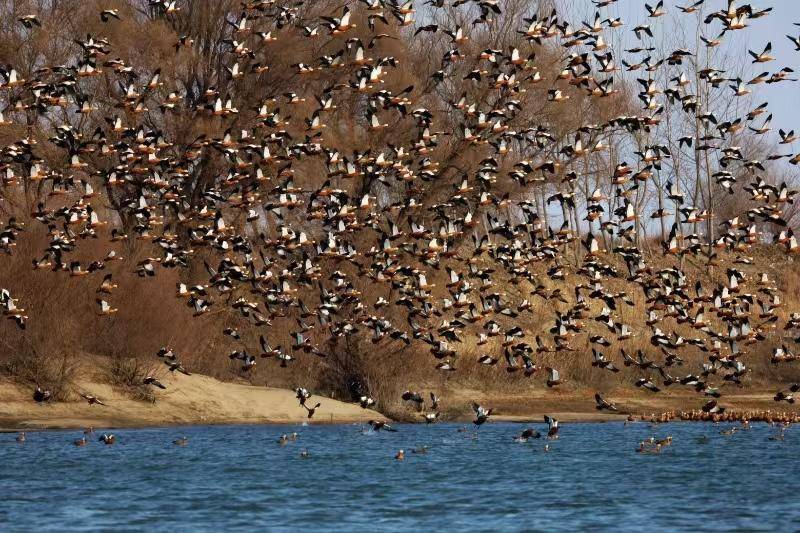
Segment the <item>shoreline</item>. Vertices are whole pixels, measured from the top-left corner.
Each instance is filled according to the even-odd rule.
[[[80,380],[74,390],[94,395],[106,402],[106,406],[90,405],[84,400],[38,404],[32,400],[32,390],[8,381],[0,381],[0,433],[23,431],[83,429],[87,427],[110,429],[130,429],[220,425],[295,425],[365,424],[369,419],[388,420],[395,419],[396,423],[423,423],[415,411],[391,411],[391,417],[355,404],[315,395],[309,399],[309,404],[322,403],[312,419],[308,419],[307,412],[299,403],[293,390],[263,387],[221,381],[199,374],[189,376],[169,374],[162,379],[167,390],[154,389],[155,404],[131,399],[108,384]],[[657,395],[630,392],[622,389],[605,393],[605,398],[618,406],[619,412],[596,411],[592,392],[583,390],[535,391],[512,394],[487,394],[477,390],[455,389],[442,394],[448,405],[459,409],[446,412],[439,423],[471,424],[473,416],[467,405],[474,400],[494,410],[490,422],[542,424],[545,413],[565,423],[594,423],[624,421],[630,412],[637,420],[666,412],[698,410],[704,399],[693,394],[675,391],[663,392]],[[773,401],[774,393],[755,388],[726,395],[720,402],[731,411],[799,412],[794,406]]]
[[[90,405],[84,400],[38,404],[31,398],[32,390],[7,381],[0,381],[0,432],[58,429],[82,429],[88,427],[112,429],[158,427],[176,427],[194,425],[250,425],[359,423],[372,419],[386,419],[379,413],[354,404],[314,395],[307,401],[311,404],[322,403],[310,420],[307,410],[301,406],[292,390],[223,382],[207,376],[196,374],[186,376],[178,374],[165,376],[162,380],[167,390],[155,389],[156,403],[133,400],[107,384],[84,381],[77,382],[76,390],[99,397],[106,405]]]
[[[285,421],[238,419],[203,421],[141,423],[124,421],[111,424],[101,424],[95,423],[106,419],[80,419],[91,423],[83,424],[72,423],[76,419],[68,420],[64,423],[42,424],[15,423],[0,418],[0,434],[11,434],[23,431],[30,433],[49,431],[65,432],[83,429],[91,425],[95,431],[108,430],[120,430],[159,429],[213,426],[268,426],[285,427],[339,425],[364,425],[368,419],[338,419],[331,421],[318,420],[306,421]],[[563,424],[588,424],[625,423],[627,415],[583,413],[565,413],[553,412],[548,414]],[[543,415],[498,415],[492,417],[488,424],[544,424]],[[712,424],[715,422],[705,420],[686,420],[678,418],[663,422],[654,422],[659,425],[680,423],[691,424],[705,423]],[[471,418],[459,418],[440,422],[434,425],[450,424],[455,425],[471,425]],[[423,425],[425,422],[394,422],[393,426],[404,425]],[[653,424],[649,419],[642,420],[638,417],[631,423],[640,424]],[[385,420],[392,420],[378,413],[377,418]]]
[[[210,421],[162,423],[123,423],[112,425],[99,425],[89,424],[95,431],[108,430],[125,430],[183,428],[214,426],[280,426],[287,427],[337,425],[352,425],[362,423],[358,421],[335,420],[331,422],[321,421],[302,422],[252,421],[231,419],[231,420]],[[4,420],[0,418],[0,434],[8,434],[22,432],[33,433],[47,431],[54,431],[65,432],[86,429],[87,425],[58,424],[38,426],[16,426],[9,424]],[[387,418],[381,416],[382,420]]]

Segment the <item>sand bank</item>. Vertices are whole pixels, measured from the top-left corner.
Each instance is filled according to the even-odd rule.
[[[378,412],[362,409],[357,405],[314,395],[309,401],[310,405],[322,403],[310,421],[305,409],[299,406],[294,391],[223,382],[207,376],[175,374],[163,378],[167,390],[155,389],[156,400],[155,404],[131,399],[109,385],[87,381],[78,381],[77,390],[100,397],[107,406],[89,405],[85,401],[37,403],[32,400],[32,389],[0,381],[0,430],[96,427],[105,428],[213,424],[363,423],[370,419],[387,419]],[[444,392],[441,398],[447,412],[442,418],[454,422],[468,423],[474,418],[469,407],[472,400],[494,409],[492,422],[540,422],[546,413],[564,422],[592,422],[624,420],[628,413],[636,416],[656,414],[666,411],[698,409],[706,399],[690,392],[669,390],[658,394],[636,392],[625,389],[604,394],[606,399],[616,404],[619,409],[617,413],[596,410],[592,391],[558,390],[535,390],[525,394],[490,394],[477,390],[460,389]],[[749,410],[795,411],[796,407],[772,401],[773,392],[743,389],[732,391],[719,400],[720,404],[735,410]],[[422,422],[419,413],[409,408],[407,412],[394,412],[400,420]]]
[[[263,423],[290,424],[306,422],[315,423],[350,423],[383,418],[379,413],[363,409],[357,405],[322,397],[311,396],[310,405],[321,403],[312,419],[308,419],[306,410],[298,404],[294,391],[222,382],[210,377],[194,374],[190,376],[177,374],[165,377],[162,381],[166,386],[166,390],[155,389],[156,403],[132,400],[108,385],[84,381],[78,381],[77,389],[102,399],[107,405],[88,405],[87,401],[37,403],[32,400],[32,389],[0,381],[0,428],[11,429],[79,428],[89,426],[99,428],[202,424],[259,424]]]

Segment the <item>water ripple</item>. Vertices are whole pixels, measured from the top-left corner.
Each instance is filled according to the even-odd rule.
[[[118,431],[119,444],[106,446],[94,441],[82,449],[70,445],[76,436],[69,432],[30,433],[24,446],[13,442],[13,435],[0,435],[2,503],[0,507],[0,528],[4,531],[67,529],[79,531],[169,529],[180,531],[254,530],[289,531],[305,526],[328,531],[418,530],[523,531],[581,530],[604,531],[678,530],[691,531],[730,530],[768,531],[795,529],[800,522],[800,509],[789,487],[800,440],[790,428],[784,443],[766,440],[775,431],[763,424],[729,437],[719,435],[720,426],[681,423],[652,428],[644,424],[573,424],[563,426],[561,440],[549,442],[551,451],[544,454],[544,439],[518,445],[510,438],[524,426],[500,423],[483,426],[476,441],[453,425],[422,426],[400,425],[398,433],[363,434],[356,426],[230,426]],[[658,456],[642,456],[633,451],[640,440],[673,435],[674,443]],[[277,436],[296,430],[300,440],[279,447]],[[172,446],[172,439],[185,435],[191,440],[188,447]],[[395,452],[406,449],[406,461],[394,461]],[[413,447],[428,446],[428,454],[412,454]],[[299,458],[301,449],[308,449],[310,458]],[[697,443],[702,434],[709,438],[706,444]]]

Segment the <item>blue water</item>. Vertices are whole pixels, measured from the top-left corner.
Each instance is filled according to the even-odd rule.
[[[775,429],[762,424],[728,437],[718,433],[725,425],[677,423],[652,428],[643,423],[563,424],[559,441],[512,442],[512,436],[526,425],[493,423],[481,427],[477,441],[457,431],[458,425],[398,425],[398,433],[363,433],[359,426],[225,426],[115,431],[119,442],[111,447],[95,441],[80,449],[71,444],[81,433],[60,431],[29,433],[26,444],[15,443],[13,434],[0,434],[0,531],[62,530],[148,530],[209,531],[258,530],[414,531],[623,530],[724,530],[791,531],[800,527],[796,469],[800,446],[800,428],[789,428],[784,442],[767,441]],[[640,440],[671,435],[675,442],[660,455],[644,456],[633,451]],[[280,434],[298,431],[300,439],[282,447],[276,442]],[[185,435],[191,440],[187,447],[173,446],[172,439]],[[429,445],[428,455],[413,455],[409,449]],[[404,462],[392,458],[400,447],[408,452]],[[311,457],[300,459],[300,450],[307,449]],[[698,442],[700,434],[710,437],[705,445]]]

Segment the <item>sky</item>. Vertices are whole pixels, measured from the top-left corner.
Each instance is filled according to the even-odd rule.
[[[741,76],[746,82],[762,72],[775,73],[785,66],[795,70],[794,77],[800,78],[800,53],[786,35],[800,36],[800,26],[794,26],[795,21],[800,23],[800,0],[737,0],[738,7],[749,2],[755,11],[773,7],[769,16],[751,20],[748,28],[727,33],[711,65],[719,69],[744,69]],[[654,61],[663,57],[662,48],[670,51],[683,47],[693,51],[697,48],[695,34],[698,16],[683,14],[676,6],[688,6],[696,0],[663,0],[667,16],[654,19],[649,17],[644,4],[655,5],[659,0],[618,0],[615,4],[599,9],[601,18],[622,18],[624,26],[615,30],[604,30],[603,35],[608,40],[619,65],[622,58],[631,62],[648,54],[626,54],[622,50],[642,45],[632,30],[639,24],[649,24],[654,32],[652,43],[657,49],[652,55]],[[769,111],[773,114],[772,130],[765,137],[776,144],[780,139],[778,130],[795,130],[800,135],[800,83],[783,82],[775,84],[763,84],[748,86],[753,92],[746,108],[736,108],[736,115],[742,117],[750,109],[764,102],[769,102]],[[577,28],[582,20],[592,22],[597,8],[592,0],[556,0],[560,16]],[[772,55],[775,61],[753,65],[747,49],[760,53],[768,42],[772,43]],[[706,0],[702,7],[704,15],[727,8],[728,0]],[[722,27],[718,20],[703,26],[707,37],[717,37]],[[790,165],[786,159],[776,163],[787,175],[798,176],[798,168]],[[793,146],[780,145],[775,152],[783,154],[800,152],[800,142],[795,142]],[[623,74],[630,79],[646,77],[646,73],[642,70]],[[658,46],[663,42],[670,42],[670,47]],[[735,99],[732,92],[725,87],[725,92]],[[754,122],[756,126],[761,124],[761,117]],[[689,39],[680,44],[682,39],[684,35]],[[731,57],[731,61],[724,61],[725,56]]]
[[[749,4],[756,10],[774,7],[769,16],[750,21],[750,28],[734,32],[724,38],[726,50],[733,54],[746,54],[746,48],[760,52],[768,42],[772,42],[774,61],[760,65],[751,65],[749,70],[752,76],[764,71],[774,72],[785,66],[793,68],[800,79],[800,51],[796,51],[786,35],[800,36],[800,27],[793,24],[800,21],[800,0],[738,0],[737,5]],[[681,13],[675,6],[688,6],[695,0],[664,0],[664,7],[669,15],[656,19],[648,19],[645,3],[654,6],[658,0],[619,0],[614,5],[601,9],[601,16],[621,17],[626,25],[622,28],[627,46],[636,42],[632,29],[639,24],[648,23],[656,30],[656,38],[660,38],[659,32],[680,32],[676,25],[684,21],[691,22],[691,26],[687,31],[692,36],[694,31],[694,19]],[[793,129],[800,131],[800,82],[796,83],[762,84],[753,87],[754,103],[768,101],[773,114],[772,133],[777,141],[777,132],[780,127],[786,131]],[[573,9],[585,9],[586,20],[592,21],[596,8],[590,0],[563,0]],[[704,13],[727,8],[727,0],[705,0]],[[707,27],[716,31],[721,27],[718,21]],[[751,58],[747,56],[746,63],[750,65]],[[725,68],[725,65],[713,65],[718,68]]]

